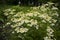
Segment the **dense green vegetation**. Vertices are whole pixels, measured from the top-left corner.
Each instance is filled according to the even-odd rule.
[[[1,0],[0,3],[1,4],[13,4],[17,5],[19,1],[22,3],[20,4],[30,5],[28,4],[33,2],[35,6],[37,4],[38,6],[39,2],[41,4],[42,3],[46,3],[50,1],[50,2],[59,3],[60,3],[60,1],[59,0]]]
[[[60,9],[59,5],[59,1],[57,0],[1,0],[0,3],[1,4],[0,7],[0,39],[3,40],[60,40],[60,11],[59,7]],[[18,4],[19,1],[21,1],[21,4]],[[34,3],[32,6],[32,1]],[[30,5],[29,3],[30,1]]]

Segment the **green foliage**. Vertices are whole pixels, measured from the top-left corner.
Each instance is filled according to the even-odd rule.
[[[60,24],[58,23],[60,21],[58,20],[59,19],[58,8],[53,6],[52,4],[54,4],[54,3],[51,3],[49,2],[47,4],[43,4],[43,5],[37,7],[29,7],[29,6],[19,6],[18,4],[17,6],[13,6],[3,10],[3,11],[0,12],[2,14],[0,15],[0,21],[3,21],[4,22],[3,28],[4,29],[3,32],[1,34],[2,34],[6,37],[3,38],[4,40],[55,40],[56,39],[56,40],[59,40],[60,38],[59,37],[60,37],[60,32],[57,27],[56,28],[57,24]],[[51,35],[48,34],[51,33]],[[8,18],[6,19],[6,18]],[[51,36],[51,35],[53,35]],[[45,1],[45,0],[44,0]],[[4,20],[5,20],[5,21]],[[57,21],[58,21],[58,22]],[[59,25],[58,26],[59,26]],[[50,37],[50,38],[49,37]]]
[[[60,0],[1,0],[0,3],[1,4],[9,4],[13,5],[13,4],[17,5],[19,1],[21,1],[22,6],[23,4],[26,5],[30,5],[29,2],[30,1],[30,2],[34,2],[35,6],[36,4],[39,5],[36,3],[41,3],[39,4],[50,2],[54,2],[58,3],[59,1]]]

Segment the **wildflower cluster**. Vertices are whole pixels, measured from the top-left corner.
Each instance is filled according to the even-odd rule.
[[[45,39],[43,40],[56,40],[54,37],[53,32],[55,31],[50,27],[48,25],[47,30],[47,36],[43,38]]]
[[[24,13],[23,11],[16,12],[16,9],[7,9],[3,11],[6,13],[4,13],[7,17],[8,21],[7,19],[8,23],[7,21],[6,25],[10,24],[13,29],[18,33],[25,33],[29,31],[31,27],[31,30],[33,26],[34,27],[38,30],[41,26],[42,27],[44,28],[44,26],[47,27],[47,33],[48,31],[47,35],[48,35],[47,39],[48,37],[51,38],[49,37],[54,35],[49,35],[53,33],[53,30],[49,27],[46,26],[54,26],[57,21],[56,19],[59,15],[58,14],[57,10],[59,9],[53,6],[51,7],[52,4],[48,4],[50,3],[46,4],[45,4],[41,6],[35,7],[31,7],[32,10],[29,12]],[[56,18],[54,18],[55,16]],[[24,10],[24,9],[23,8],[23,10]],[[50,31],[51,31],[51,32],[50,33]],[[49,40],[50,40],[50,39],[49,38]]]

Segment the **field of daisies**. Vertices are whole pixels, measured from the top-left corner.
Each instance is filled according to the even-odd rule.
[[[60,40],[60,29],[59,26],[60,20],[59,16],[60,18],[59,9],[57,7],[53,6],[54,3],[47,2],[49,3],[45,4],[44,4],[40,6],[34,7],[26,6],[22,6],[16,5],[18,6],[13,6],[3,10],[2,12],[5,16],[6,18],[3,25],[2,24],[3,28],[3,31],[1,35],[3,35],[3,39],[6,40]],[[3,20],[2,19],[2,21],[3,21]]]

